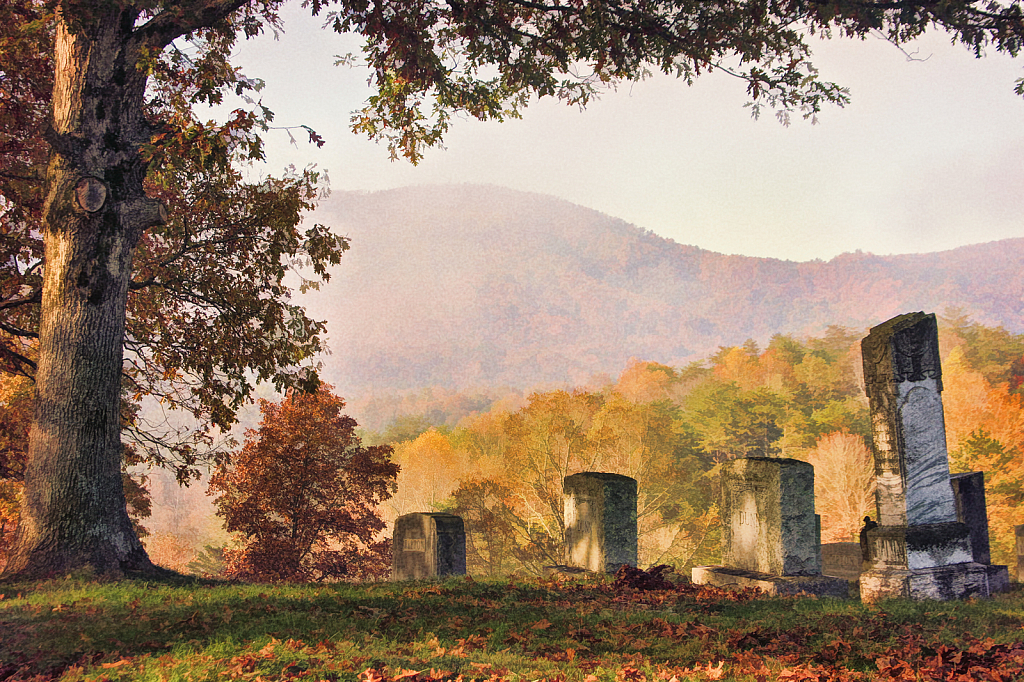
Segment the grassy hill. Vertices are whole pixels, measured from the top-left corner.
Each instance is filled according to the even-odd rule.
[[[242,585],[185,583],[95,582],[81,577],[33,585],[0,585],[0,680],[7,682],[62,680],[327,680],[337,682],[558,680],[574,682],[639,682],[699,680],[874,680],[1019,679],[1024,672],[1024,595],[1019,591],[981,602],[888,602],[873,606],[845,600],[764,597],[684,584],[673,590],[640,591],[630,586],[639,583],[598,578],[487,582],[466,579],[398,584]]]
[[[978,245],[935,254],[884,256],[860,253],[842,255],[830,261],[795,262],[719,254],[668,240],[609,216],[550,197],[482,186],[439,186],[370,193],[334,193],[318,210],[317,218],[352,238],[352,248],[324,290],[301,298],[317,318],[327,319],[333,355],[326,359],[326,377],[345,394],[436,385],[457,388],[506,385],[527,388],[546,382],[582,384],[596,373],[618,374],[632,356],[677,365],[708,355],[721,345],[741,344],[750,337],[764,344],[774,333],[818,334],[831,324],[863,329],[902,312],[962,307],[978,322],[1024,332],[1024,239]]]

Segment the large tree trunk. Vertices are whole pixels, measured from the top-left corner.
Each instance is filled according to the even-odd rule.
[[[161,206],[143,195],[144,165],[138,147],[151,137],[142,113],[147,74],[137,68],[140,51],[130,38],[138,13],[131,8],[117,10],[119,3],[82,3],[95,9],[58,14],[51,142],[53,149],[48,169],[45,215],[45,268],[34,423],[32,427],[20,522],[4,578],[37,578],[90,566],[100,575],[157,571],[135,534],[127,514],[121,476],[120,393],[126,301],[134,249],[143,230],[165,219]]]

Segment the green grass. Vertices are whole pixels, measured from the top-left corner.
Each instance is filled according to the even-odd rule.
[[[170,681],[291,680],[371,682],[449,680],[565,680],[569,682],[628,682],[723,679],[728,680],[957,679],[1024,679],[1024,593],[1020,590],[988,600],[944,603],[892,601],[873,606],[854,601],[801,598],[766,598],[690,586],[675,592],[637,592],[603,579],[516,580],[490,581],[459,579],[398,584],[245,585],[179,581],[153,582],[99,582],[80,577],[42,583],[0,585],[0,681],[45,680],[135,680]]]

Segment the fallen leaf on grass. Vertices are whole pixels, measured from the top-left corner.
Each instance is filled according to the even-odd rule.
[[[126,658],[122,658],[115,662],[106,663],[102,663],[100,667],[107,669],[121,667],[127,665],[131,665],[132,661]]]
[[[708,679],[711,680],[718,680],[724,678],[724,659],[718,662],[717,666],[714,666],[709,662],[706,667],[695,666],[694,671],[700,673]]]
[[[616,673],[616,679],[620,682],[648,682],[645,674],[640,670],[631,666],[624,666]]]
[[[280,641],[272,637],[271,641],[262,648],[257,655],[267,659],[275,657],[274,650],[279,642]]]
[[[368,668],[361,673],[360,673],[358,677],[361,682],[383,682],[385,678],[383,676],[379,671],[373,668]]]
[[[457,639],[460,650],[471,651],[486,647],[487,639],[477,634],[471,634],[469,637]]]

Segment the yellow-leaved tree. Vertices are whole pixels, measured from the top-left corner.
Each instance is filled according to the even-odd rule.
[[[814,466],[815,508],[821,519],[821,542],[842,542],[856,540],[865,516],[875,516],[875,472],[872,454],[861,436],[844,431],[837,431],[821,437],[814,448],[806,455],[806,460]]]

